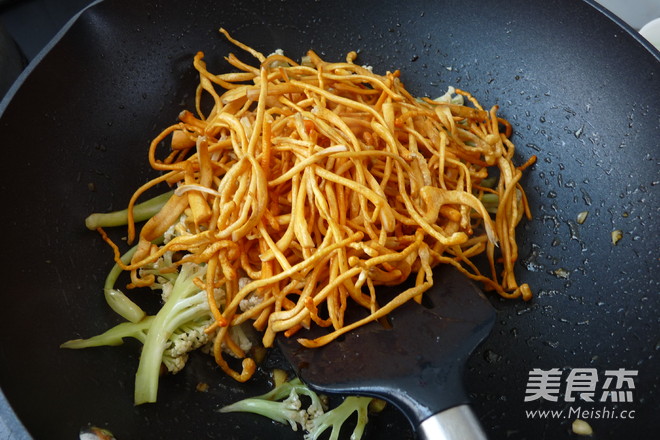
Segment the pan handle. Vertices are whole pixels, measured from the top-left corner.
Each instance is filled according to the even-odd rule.
[[[472,410],[468,405],[460,405],[440,412],[422,421],[417,430],[417,436],[419,440],[486,440],[487,438],[476,416]]]

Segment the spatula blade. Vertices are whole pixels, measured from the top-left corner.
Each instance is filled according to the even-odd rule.
[[[422,305],[412,301],[396,309],[388,318],[392,328],[386,328],[376,321],[357,329],[323,347],[311,349],[302,347],[294,338],[278,337],[278,345],[300,378],[317,392],[375,396],[388,401],[403,411],[414,427],[432,415],[451,407],[469,402],[462,384],[464,363],[475,348],[490,332],[495,320],[495,310],[476,285],[453,267],[443,265],[434,269],[434,286],[427,292]],[[400,292],[410,284],[378,289],[379,298]],[[295,337],[315,337],[320,335],[317,330],[300,332]]]

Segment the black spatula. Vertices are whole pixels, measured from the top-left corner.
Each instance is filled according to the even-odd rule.
[[[399,408],[408,418],[420,439],[450,439],[454,440],[485,439],[485,435],[476,417],[468,406],[469,402],[463,386],[463,368],[468,357],[474,349],[490,332],[495,320],[495,310],[477,287],[455,268],[440,266],[434,270],[434,287],[426,293],[422,305],[411,301],[397,309],[389,316],[390,329],[377,322],[366,325],[323,347],[312,349],[303,348],[294,338],[278,337],[278,344],[302,381],[318,392],[374,396],[387,401]],[[393,290],[388,287],[378,291],[378,295],[391,295]],[[307,332],[295,336],[314,337],[320,335]],[[403,285],[396,288],[398,292],[407,286]]]

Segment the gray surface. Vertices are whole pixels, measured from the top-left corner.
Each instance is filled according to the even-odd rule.
[[[7,440],[30,440],[31,438],[14,415],[12,410],[2,393],[0,393],[0,439]]]
[[[92,0],[0,0],[0,98],[5,94],[26,64],[37,56],[64,25],[83,8],[89,4]]]
[[[25,61],[16,44],[9,34],[5,30],[4,28],[0,23],[0,97],[6,92],[25,66]]]
[[[0,21],[7,31],[16,41],[28,60],[32,60],[66,23],[72,17],[91,2],[91,0],[23,0],[11,2],[0,11]]]

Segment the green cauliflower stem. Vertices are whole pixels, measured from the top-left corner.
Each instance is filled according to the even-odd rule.
[[[122,344],[125,338],[131,337],[140,341],[143,345],[135,380],[135,394],[134,399],[136,405],[156,401],[161,364],[165,365],[170,373],[175,373],[181,370],[187,361],[189,352],[199,348],[209,342],[209,335],[204,332],[213,319],[208,303],[206,292],[200,289],[194,282],[195,278],[204,278],[207,266],[191,263],[183,263],[178,274],[169,274],[162,278],[163,282],[171,283],[171,290],[166,300],[156,315],[146,316],[137,322],[123,322],[101,334],[87,339],[78,339],[65,342],[61,347],[75,349],[109,345],[113,346]]]
[[[126,225],[128,221],[128,209],[121,210],[105,213],[94,213],[89,215],[85,220],[85,224],[88,229],[93,230],[102,227],[113,227]],[[172,195],[174,191],[167,192],[135,205],[133,209],[134,222],[138,222],[146,220],[158,213]]]
[[[265,400],[257,398],[248,398],[222,408],[220,412],[248,412],[261,415],[283,424],[289,424],[293,431],[298,431],[298,425],[304,426],[306,418],[305,410],[301,409],[301,404],[294,390],[290,397],[284,401]]]
[[[170,337],[179,335],[177,330],[190,323],[194,323],[202,318],[207,317],[203,324],[204,328],[210,321],[212,316],[208,306],[206,295],[193,281],[197,277],[203,277],[207,266],[186,263],[181,266],[179,274],[174,282],[173,288],[167,300],[156,315],[145,339],[135,380],[135,391],[134,400],[136,405],[149,402],[155,402],[157,398],[158,384],[160,367],[166,350],[170,348]],[[178,371],[178,365],[174,365],[176,371]],[[169,364],[168,368],[174,366]]]
[[[146,313],[120,290],[115,288],[116,283],[123,270],[119,264],[115,264],[108,274],[104,284],[104,296],[111,309],[128,321],[136,323],[146,316]],[[137,250],[136,245],[120,257],[121,261],[125,264],[130,264],[132,258]],[[171,265],[171,255],[167,254],[163,259],[164,261],[158,263]],[[162,237],[154,240],[154,244],[158,244],[162,242]],[[150,273],[157,273],[157,270],[151,270]],[[176,277],[176,273],[172,276]]]
[[[354,412],[357,412],[357,422],[349,440],[358,440],[362,437],[366,425],[368,421],[368,406],[372,399],[371,397],[352,396],[348,396],[340,405],[333,409],[316,417],[309,419],[305,426],[306,431],[305,440],[317,440],[328,428],[332,428],[329,440],[337,440],[342,426]]]
[[[78,349],[105,346],[117,346],[123,344],[125,338],[130,337],[144,343],[147,332],[153,321],[154,316],[149,316],[136,323],[130,322],[125,322],[121,323],[101,334],[85,339],[76,339],[68,341],[60,345],[61,348]]]
[[[373,398],[367,397],[348,396],[338,407],[325,412],[320,397],[297,378],[278,386],[266,394],[242,400],[221,408],[219,412],[249,412],[258,414],[284,424],[288,423],[295,432],[299,424],[306,432],[304,436],[305,440],[317,440],[327,429],[331,428],[330,440],[337,440],[342,426],[355,411],[358,415],[357,423],[351,435],[351,440],[359,440],[362,436],[368,420],[368,406]],[[307,409],[303,409],[299,396],[304,395],[310,398],[311,403]]]
[[[123,270],[118,264],[115,264],[106,278],[104,286],[104,296],[111,309],[128,321],[136,323],[143,319],[147,314],[120,290],[115,288],[115,284],[119,276]],[[121,261],[125,264],[129,264],[133,256],[137,250],[137,245],[128,251],[121,257]]]
[[[249,412],[258,414],[284,424],[289,423],[292,429],[296,431],[299,425],[304,426],[307,419],[310,414],[315,415],[323,413],[323,405],[318,395],[311,390],[297,378],[287,382],[285,382],[269,392],[262,395],[242,400],[221,408],[219,412]],[[301,409],[302,404],[298,395],[305,395],[309,397],[311,401],[310,407],[306,410]]]

